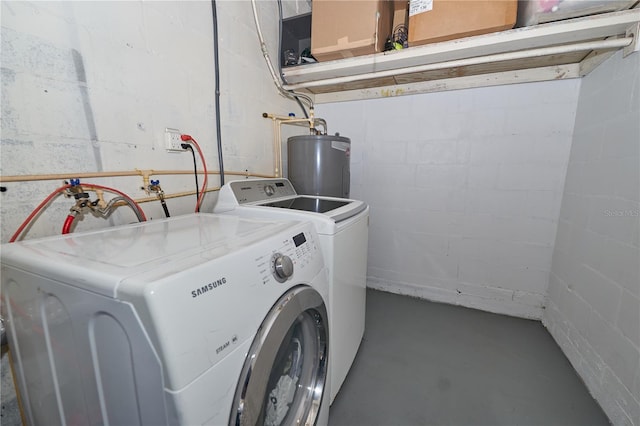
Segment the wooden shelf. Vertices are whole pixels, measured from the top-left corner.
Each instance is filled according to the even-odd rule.
[[[282,72],[288,88],[312,94],[317,103],[322,103],[393,96],[487,86],[583,77],[620,49],[624,49],[626,54],[638,49],[640,44],[637,40],[640,29],[640,9],[634,9],[555,22],[444,42],[412,47],[407,49],[345,59],[286,68]]]

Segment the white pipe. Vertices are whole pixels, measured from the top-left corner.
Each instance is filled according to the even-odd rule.
[[[612,39],[540,48],[514,52],[509,52],[476,57],[415,66],[384,71],[372,72],[349,76],[330,78],[282,86],[287,90],[293,90],[353,82],[369,79],[386,77],[407,74],[450,68],[521,59],[591,50],[623,48],[631,44],[634,39],[631,37],[616,39]]]
[[[289,98],[293,98],[298,97],[304,99],[309,105],[310,109],[314,108],[312,99],[308,95],[297,93],[292,93],[292,90],[285,90],[279,77],[276,73],[270,58],[260,25],[255,0],[251,1],[254,19],[262,53],[272,78],[277,88],[282,95]]]

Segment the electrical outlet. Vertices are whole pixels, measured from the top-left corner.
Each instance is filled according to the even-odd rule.
[[[185,151],[181,146],[183,142],[181,139],[181,134],[178,129],[166,128],[165,131],[165,147],[168,152],[183,152]]]

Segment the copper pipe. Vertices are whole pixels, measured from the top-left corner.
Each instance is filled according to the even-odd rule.
[[[151,170],[116,171],[108,172],[72,172],[61,174],[22,175],[4,176],[0,176],[0,182],[4,183],[9,182],[23,182],[33,181],[62,180],[72,178],[93,178],[116,177],[139,176],[176,175],[191,175],[195,172],[191,170]],[[249,177],[271,178],[275,176],[253,173],[249,172],[225,171],[225,174]],[[215,171],[208,171],[208,175],[216,175],[221,172]],[[198,174],[202,174],[202,171],[198,171]]]

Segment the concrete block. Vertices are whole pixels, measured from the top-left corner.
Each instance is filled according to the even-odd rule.
[[[640,259],[640,251],[638,248],[612,240],[608,240],[605,244],[605,251],[607,254],[604,258],[600,272],[621,285],[634,295],[640,296],[640,269],[638,265],[638,259]]]
[[[548,104],[543,108],[535,106],[506,110],[506,124],[504,128],[505,134],[518,135],[529,135],[534,134],[544,136],[544,135],[561,134],[568,136],[572,134],[576,111],[575,107],[562,104]],[[533,121],[532,117],[537,117]]]
[[[523,103],[529,103],[522,100],[528,100],[528,96],[535,91],[536,83],[525,87],[517,87],[515,90],[506,86],[497,86],[493,88],[480,88],[469,91],[471,94],[471,100],[474,110],[481,110],[494,109],[499,110],[508,109]]]
[[[463,216],[467,203],[467,195],[468,191],[465,189],[458,190],[448,190],[447,193],[446,205],[445,210],[451,214],[452,222],[458,225],[451,231],[455,233],[460,233],[460,229],[461,221],[460,216]]]
[[[618,168],[618,159],[604,159],[585,163],[584,166],[583,180],[581,183],[581,192],[586,195],[590,196],[605,197],[610,197],[617,186],[618,173],[615,172]]]
[[[512,218],[520,216],[524,214],[524,208],[526,204],[527,192],[515,190],[483,189],[477,189],[479,190],[469,191],[466,207],[467,213],[476,214],[488,214],[498,218],[502,218],[507,217]]]
[[[638,203],[607,197],[595,197],[590,200],[589,213],[588,229],[615,240],[623,242],[631,243],[631,238],[630,231],[638,220],[640,216],[640,212],[637,208]]]
[[[604,131],[607,137],[602,147],[602,158],[634,158],[638,159],[640,155],[640,127],[637,120],[638,118],[637,113],[625,111],[622,115],[613,119],[607,123]],[[622,103],[622,99],[617,99],[615,103],[618,104]]]
[[[574,258],[596,270],[600,270],[603,260],[602,254],[604,251],[606,238],[598,233],[577,226],[571,228],[570,235],[570,249]]]
[[[563,104],[571,108],[575,108],[579,94],[580,84],[580,79],[566,79],[568,80],[549,81],[549,82],[518,85],[516,90],[509,90],[506,94],[509,106],[517,107],[536,106],[545,107],[549,104]]]
[[[501,109],[479,109],[464,118],[465,126],[461,136],[469,136],[474,135],[475,137],[492,136],[501,135],[505,134],[505,129],[507,121],[507,112]]]
[[[574,290],[606,321],[611,325],[615,324],[618,313],[622,291],[621,287],[614,282],[608,279],[587,265],[581,264],[578,268],[578,280],[575,284]]]
[[[582,333],[573,326],[576,324],[570,324],[568,336],[576,350],[580,353],[581,359],[581,364],[586,367],[586,371],[594,387],[600,387],[606,366],[606,363],[599,353],[595,350],[586,336],[588,335]]]
[[[431,115],[437,115],[448,114],[470,110],[475,110],[471,105],[474,94],[474,90],[458,90],[456,96],[451,96],[450,93],[443,92],[439,92],[427,94],[422,94],[408,97],[402,104],[401,108],[406,108],[418,114]]]
[[[416,170],[416,186],[423,188],[446,189],[460,190],[466,188],[467,174],[467,170],[465,166],[451,165],[417,165]]]
[[[563,197],[560,212],[560,219],[564,221],[569,222],[575,225],[586,227],[589,220],[590,204],[590,200],[586,197],[575,192],[571,193],[570,188],[567,183]]]
[[[449,189],[435,188],[430,188],[414,187],[403,201],[407,206],[408,209],[414,210],[419,212],[432,211],[448,211],[449,194],[450,190]]]
[[[407,157],[407,143],[402,141],[394,141],[390,143],[386,141],[381,143],[379,140],[371,144],[370,148],[363,152],[363,160],[372,167],[382,164],[403,164],[409,159],[414,158],[411,156]]]
[[[600,395],[601,406],[613,424],[623,424],[633,425],[637,424],[637,419],[640,419],[640,403],[624,384],[619,376],[611,369],[607,368],[604,373],[602,391]]]
[[[416,179],[415,166],[407,165],[381,164],[374,167],[370,166],[365,167],[365,175],[368,183],[373,185],[378,184],[393,185],[391,184],[406,185],[413,185]]]
[[[497,184],[498,168],[493,164],[472,164],[468,166],[468,188],[473,189],[480,189],[484,190],[491,189],[495,189]]]
[[[558,221],[560,206],[562,197],[561,192],[562,191],[556,190],[547,191],[544,190],[540,191],[528,191],[525,207],[525,215],[534,218],[547,219],[545,220]]]
[[[525,305],[537,307],[542,308],[545,306],[545,292],[539,293],[535,293],[533,292],[517,290],[513,292],[513,300],[517,302]]]
[[[575,241],[571,239],[572,225],[569,223],[561,220],[557,227],[556,235],[555,239],[554,248],[561,251],[566,252],[570,251]]]
[[[628,388],[632,387],[636,369],[640,360],[640,351],[627,339],[618,331],[610,325],[596,312],[592,312],[589,317],[587,337],[594,350],[603,360],[605,365],[612,370],[622,383]]]
[[[504,157],[503,147],[504,143],[493,135],[477,135],[472,138],[470,145],[469,163],[473,165],[492,165],[495,167]]]
[[[495,265],[490,274],[490,283],[495,286],[507,289],[527,291],[535,293],[544,293],[547,289],[549,277],[549,272],[544,270],[528,269],[527,267],[515,266]]]
[[[462,257],[459,266],[458,279],[464,283],[473,283],[477,285],[482,285],[487,286],[491,284],[490,275],[494,267],[494,266],[484,261]]]
[[[616,323],[615,324],[624,336],[630,340],[633,345],[640,351],[640,298],[624,290],[621,297],[621,302]],[[640,370],[636,372],[640,376]]]
[[[409,143],[407,149],[407,162],[410,164],[422,164],[439,165],[446,164],[453,165],[458,164],[457,157],[457,145],[455,141],[450,139],[438,140],[422,140]]]
[[[613,174],[615,175],[615,195],[634,202],[640,202],[640,168],[638,165],[640,162],[637,158],[625,158],[617,160]]]
[[[555,239],[556,229],[556,222],[540,218],[530,217],[514,221],[505,230],[505,231],[512,227],[512,238],[516,238],[521,241],[533,244],[544,245],[551,245]]]
[[[562,180],[565,175],[565,168],[560,165],[519,164],[521,165],[505,164],[500,164],[497,185],[499,189],[510,190],[553,190],[560,191],[562,187]]]
[[[586,162],[598,160],[601,156],[603,144],[606,142],[607,138],[605,137],[604,126],[591,126],[594,128],[588,129],[583,127],[574,129],[573,140],[571,146],[571,152],[570,157],[572,162]]]

